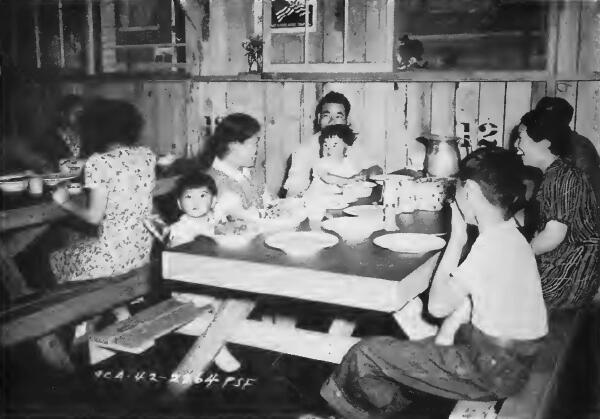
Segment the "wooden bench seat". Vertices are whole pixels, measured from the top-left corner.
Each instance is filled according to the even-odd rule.
[[[499,403],[495,402],[481,402],[459,401],[449,418],[454,419],[468,418],[473,419],[544,419],[548,417],[548,413],[560,386],[569,385],[561,380],[565,374],[565,370],[568,358],[575,356],[573,343],[577,335],[582,331],[585,315],[583,311],[565,311],[552,314],[549,320],[549,332],[545,348],[539,356],[534,365],[529,379],[524,388],[517,394],[503,401],[497,415],[494,408]]]
[[[148,294],[151,290],[151,266],[149,265],[118,276],[62,284],[50,291],[39,295],[31,295],[0,313],[0,346],[7,347],[44,336],[63,326],[79,322]]]
[[[191,303],[183,303],[173,299],[168,299],[144,310],[129,318],[109,326],[101,331],[92,333],[89,337],[89,341],[102,347],[116,351],[120,351],[137,354],[142,353],[154,345],[155,340],[190,322],[195,319],[204,311],[208,311],[210,307],[197,307]]]

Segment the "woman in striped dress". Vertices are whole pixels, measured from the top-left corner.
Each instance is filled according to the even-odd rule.
[[[565,308],[576,308],[587,305],[597,292],[600,280],[599,268],[600,260],[600,216],[595,195],[583,172],[567,163],[561,158],[565,151],[564,135],[561,130],[546,123],[539,111],[531,111],[524,115],[518,128],[519,132],[515,145],[525,164],[538,168],[544,172],[544,177],[537,194],[539,209],[539,225],[531,244],[537,257],[546,304],[550,309]]]

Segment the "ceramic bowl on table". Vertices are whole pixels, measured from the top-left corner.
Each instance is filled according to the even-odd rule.
[[[43,180],[46,185],[52,187],[56,186],[61,183],[71,180],[77,177],[77,175],[67,174],[58,172],[60,173],[54,173],[42,175]]]
[[[9,178],[5,180],[0,180],[0,190],[7,193],[14,193],[21,192],[26,190],[29,182],[29,177],[16,177],[14,178]]]
[[[227,248],[240,248],[249,245],[256,236],[260,234],[260,230],[259,227],[253,224],[249,224],[239,221],[234,221],[223,224],[219,224],[215,229],[215,234],[213,237],[219,246]]]
[[[339,240],[336,236],[320,231],[305,231],[301,232],[280,232],[266,237],[265,244],[270,247],[281,250],[291,257],[309,257],[314,255],[323,249],[331,247],[337,244]]]
[[[352,217],[338,217],[325,220],[322,224],[322,228],[336,233],[348,244],[358,244],[368,239],[374,232],[383,228],[382,221],[374,218]]]
[[[68,192],[72,195],[76,195],[82,193],[83,189],[82,184],[78,182],[71,182],[67,187]]]

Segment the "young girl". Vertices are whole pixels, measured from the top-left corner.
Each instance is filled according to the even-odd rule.
[[[520,390],[528,378],[530,370],[548,329],[546,309],[542,295],[540,279],[532,249],[510,218],[520,204],[524,190],[522,179],[522,164],[514,154],[502,149],[479,149],[461,161],[456,198],[456,203],[452,204],[452,233],[430,288],[429,311],[437,317],[447,317],[457,310],[463,314],[466,299],[473,301],[470,321],[460,327],[453,345],[438,346],[433,337],[417,341],[401,341],[391,337],[377,337],[364,340],[351,348],[336,371],[324,385],[320,393],[338,413],[347,418],[360,418],[385,416],[403,409],[411,402],[407,388],[452,399],[489,401],[505,398]],[[465,260],[459,266],[459,259],[467,240],[466,223],[477,225],[480,233]]]
[[[212,237],[215,233],[215,218],[213,212],[218,191],[214,179],[210,176],[199,171],[191,171],[181,176],[178,180],[174,191],[177,198],[177,205],[181,213],[178,221],[163,229],[156,228],[155,223],[163,224],[158,219],[154,218],[146,220],[146,226],[164,243],[167,236],[166,247],[175,247],[192,241],[199,236]],[[191,302],[200,307],[208,305],[212,305],[216,311],[223,301],[211,296],[198,294],[173,292],[171,297],[182,302]],[[224,346],[215,357],[215,364],[225,372],[232,372],[240,368],[240,364]]]

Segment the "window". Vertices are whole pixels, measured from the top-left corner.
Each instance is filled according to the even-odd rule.
[[[397,45],[395,49],[397,54],[395,68],[400,71],[411,70],[453,70],[514,71],[545,70],[547,59],[547,25],[548,3],[537,0],[398,0],[395,24]]]
[[[263,0],[263,30],[265,43],[264,52],[264,71],[270,72],[393,72],[392,51],[394,43],[393,34],[394,0]]]

